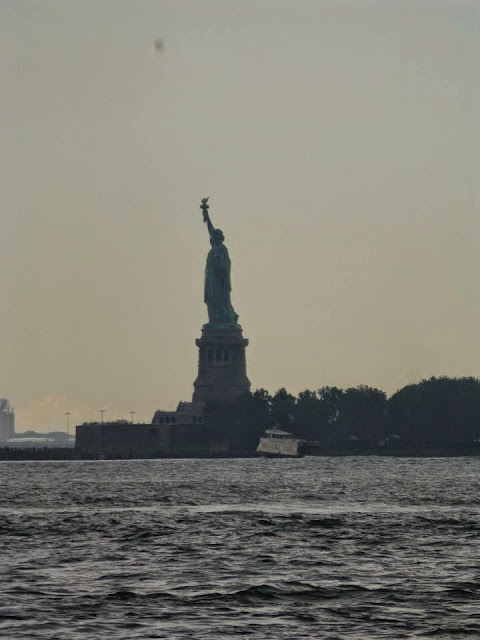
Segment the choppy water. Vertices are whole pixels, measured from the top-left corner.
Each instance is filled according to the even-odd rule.
[[[167,638],[269,638],[274,639],[315,638],[480,638],[480,518],[480,458],[409,459],[353,458],[306,458],[299,460],[199,460],[0,462],[0,538],[1,542],[0,637],[10,639],[101,640]]]

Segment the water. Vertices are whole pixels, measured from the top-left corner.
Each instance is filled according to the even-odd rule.
[[[480,458],[404,459],[368,457],[287,459],[13,462],[0,462],[0,533],[1,537],[0,638],[12,639],[73,640],[251,638],[262,639],[471,638],[480,636],[480,552],[479,487]]]

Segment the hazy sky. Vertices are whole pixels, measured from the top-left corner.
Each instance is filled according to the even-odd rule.
[[[131,416],[149,422],[156,408],[174,408],[180,399],[190,399],[197,368],[196,339],[207,316],[203,298],[203,269],[210,242],[199,209],[200,198],[210,195],[212,222],[224,231],[232,262],[232,300],[248,339],[247,366],[252,385],[274,391],[283,386],[293,393],[326,385],[373,385],[390,394],[404,385],[434,375],[480,375],[479,237],[480,3],[475,1],[341,0],[0,0],[1,145],[0,150],[1,265],[2,273],[0,393],[15,405],[18,431],[64,429],[66,411],[72,411],[71,424],[99,417],[98,409],[107,409],[106,419]],[[162,52],[154,49],[157,38],[165,43]]]

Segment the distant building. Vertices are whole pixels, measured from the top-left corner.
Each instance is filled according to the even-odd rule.
[[[7,399],[0,399],[0,443],[5,443],[8,439],[13,437],[15,432],[15,422],[14,411]]]
[[[180,402],[176,411],[156,411],[151,423],[135,424],[122,419],[112,422],[97,422],[85,423],[76,427],[76,449],[82,456],[103,457],[192,457],[210,455],[223,455],[227,450],[227,443],[220,438],[212,441],[211,433],[205,420],[203,403]]]
[[[55,447],[56,443],[54,439],[44,436],[46,437],[22,437],[10,438],[5,442],[5,446],[12,448],[36,448]]]
[[[166,424],[175,424],[180,425],[193,424],[202,424],[204,421],[204,415],[205,407],[204,403],[187,402],[181,401],[178,405],[176,411],[171,411],[157,410],[154,415],[152,420],[152,424],[157,424],[161,425]]]
[[[11,448],[36,448],[40,447],[59,448],[73,448],[75,445],[75,439],[64,432],[54,431],[47,433],[32,431],[31,430],[23,433],[15,433],[14,436],[7,439],[3,442],[3,445]]]

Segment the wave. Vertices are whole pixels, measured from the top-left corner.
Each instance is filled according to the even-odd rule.
[[[253,585],[245,588],[230,592],[207,592],[193,596],[192,600],[248,601],[263,600],[292,599],[300,598],[303,600],[307,599],[320,600],[332,599],[342,597],[352,597],[357,596],[361,593],[370,591],[366,588],[359,585],[344,585],[332,587],[323,587],[300,581],[289,581],[273,584],[266,583],[257,585]]]
[[[232,591],[209,590],[198,593],[178,593],[185,590],[181,587],[173,590],[167,590],[159,592],[139,593],[133,590],[126,589],[116,590],[99,598],[109,601],[140,600],[148,600],[157,599],[182,601],[186,604],[217,603],[253,603],[257,601],[270,601],[290,599],[313,600],[329,600],[339,598],[357,597],[363,593],[368,593],[373,590],[359,585],[343,585],[324,587],[300,581],[288,581],[271,584],[267,583],[253,585]]]

